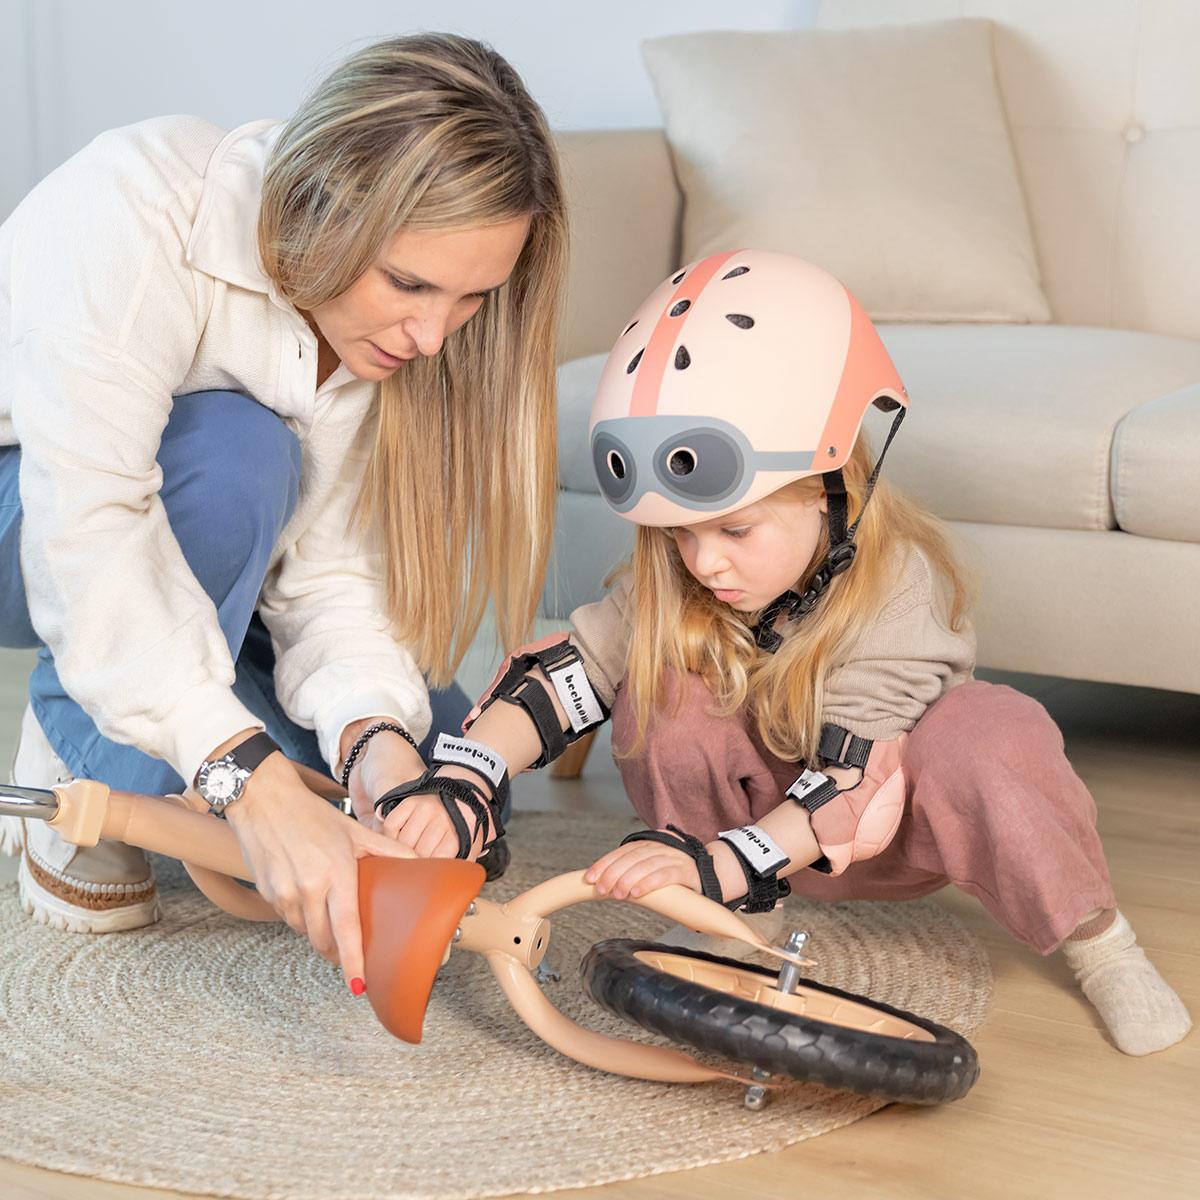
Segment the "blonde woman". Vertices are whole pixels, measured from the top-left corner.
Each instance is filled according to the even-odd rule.
[[[637,525],[633,564],[606,598],[572,613],[570,633],[518,650],[472,716],[471,737],[496,749],[512,769],[547,761],[612,712],[614,745],[626,791],[648,828],[601,857],[584,875],[603,893],[622,899],[676,883],[752,913],[768,914],[789,890],[817,899],[906,899],[953,884],[979,899],[1002,927],[1043,955],[1059,947],[1121,1050],[1142,1055],[1178,1042],[1191,1025],[1185,1007],[1145,956],[1116,903],[1089,793],[1064,757],[1061,733],[1037,702],[1009,688],[976,681],[967,587],[939,523],[877,477],[909,399],[871,321],[839,282],[812,264],[781,254],[735,250],[691,264],[660,286],[637,311],[609,357],[592,412],[591,445],[599,486],[611,508]],[[876,461],[859,429],[873,406],[893,415],[887,442]]]
[[[385,40],[357,52],[324,80],[286,124],[261,120],[226,133],[199,119],[172,116],[105,133],[41,182],[0,228],[0,645],[39,647],[12,782],[37,788],[84,776],[124,789],[164,793],[193,783],[234,828],[263,895],[362,993],[362,953],[356,901],[357,857],[398,852],[392,838],[321,800],[295,763],[347,779],[356,811],[421,772],[434,733],[458,727],[468,704],[452,677],[490,599],[508,645],[527,635],[548,553],[555,487],[554,344],[565,253],[565,219],[556,159],[543,115],[509,65],[485,45],[434,34]],[[156,887],[144,853],[115,843],[77,850],[40,823],[6,820],[5,847],[21,854],[20,889],[27,912],[58,928],[95,932],[134,928],[158,917]]]

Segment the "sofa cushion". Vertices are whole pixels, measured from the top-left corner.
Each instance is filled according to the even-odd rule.
[[[1147,402],[1129,412],[1116,427],[1112,456],[1112,491],[1118,527],[1137,535],[1200,543],[1200,383]]]
[[[879,329],[911,396],[910,413],[887,455],[885,476],[944,519],[1091,530],[1117,527],[1110,485],[1110,460],[1116,427],[1128,413],[1200,379],[1200,342],[1126,331],[1056,326],[968,325],[885,325]],[[605,357],[597,355],[564,364],[559,373],[559,456],[561,485],[574,491],[598,492],[587,446],[588,416]],[[1166,520],[1171,499],[1152,497],[1148,486],[1136,485],[1129,494],[1134,521]],[[1171,450],[1170,441],[1155,441],[1153,453],[1139,441],[1127,471],[1136,482]],[[1169,419],[1170,405],[1132,418],[1130,433],[1159,429],[1143,423]],[[878,449],[891,418],[872,412],[866,427]],[[1182,455],[1179,471],[1193,470],[1194,455]],[[1192,525],[1196,518],[1176,515],[1168,519]]]
[[[588,432],[590,410],[608,354],[601,353],[574,360],[560,366],[557,373],[558,409],[558,454],[560,486],[570,491],[600,493],[592,463]]]
[[[613,511],[598,493],[565,491],[560,494],[556,515],[554,546],[543,591],[541,616],[566,619],[576,606],[599,599],[606,593],[605,581],[613,569],[631,554],[636,527]]]
[[[569,273],[562,333],[558,349],[562,361],[610,348],[628,320],[628,315],[676,267],[680,198],[666,141],[660,129],[562,131],[555,134],[568,210],[570,235]]]
[[[1200,74],[1195,65],[1200,38],[1200,5],[1193,0],[910,0],[818,0],[815,17],[820,28],[905,25],[964,11],[992,21],[996,74],[1036,244],[1043,287],[1058,323],[1143,330],[1200,340],[1200,231],[1196,199],[1200,192]]]
[[[894,321],[1045,321],[1050,319],[993,69],[990,23],[968,18],[893,29],[686,33],[643,43],[685,199],[683,262],[725,249],[752,247],[790,252],[822,265],[845,283],[875,319]]]

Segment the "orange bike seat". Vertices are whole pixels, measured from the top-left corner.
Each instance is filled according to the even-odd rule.
[[[466,910],[483,886],[486,871],[477,863],[454,859],[403,859],[369,855],[359,860],[359,907],[362,926],[367,996],[379,1021],[393,1035],[412,1044],[421,1042],[423,1020],[434,981],[451,939]]]

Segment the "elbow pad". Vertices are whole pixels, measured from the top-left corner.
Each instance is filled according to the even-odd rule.
[[[907,788],[901,762],[909,734],[901,734],[896,740],[872,742],[863,762],[852,764],[861,766],[863,778],[854,786],[840,791],[832,778],[811,770],[805,771],[786,793],[809,812],[812,831],[825,857],[810,865],[815,869],[831,875],[841,874],[854,862],[879,855],[894,838],[904,811]],[[865,739],[854,739],[862,745]]]

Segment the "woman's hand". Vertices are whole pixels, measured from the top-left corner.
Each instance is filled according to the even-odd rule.
[[[352,809],[360,824],[371,830],[383,833],[384,829],[376,814],[375,801],[389,790],[419,777],[426,769],[425,762],[407,740],[392,731],[385,730],[373,735],[352,767],[349,782],[349,793]],[[349,745],[358,731],[355,727],[349,731],[345,739]],[[374,722],[368,719],[359,723],[365,727]]]
[[[259,891],[294,931],[307,937],[320,955],[341,967],[347,986],[364,978],[362,935],[358,902],[358,860],[369,855],[411,858],[412,851],[349,819],[334,806],[306,788],[291,762],[278,752],[265,759],[248,780],[243,795],[225,811]]]
[[[596,884],[597,894],[615,899],[635,899],[671,884],[678,884],[702,894],[699,871],[695,860],[683,851],[653,841],[635,841],[618,847],[602,856],[584,873],[584,882]],[[712,857],[726,900],[745,894],[745,880],[731,848],[719,839],[705,846]]]

